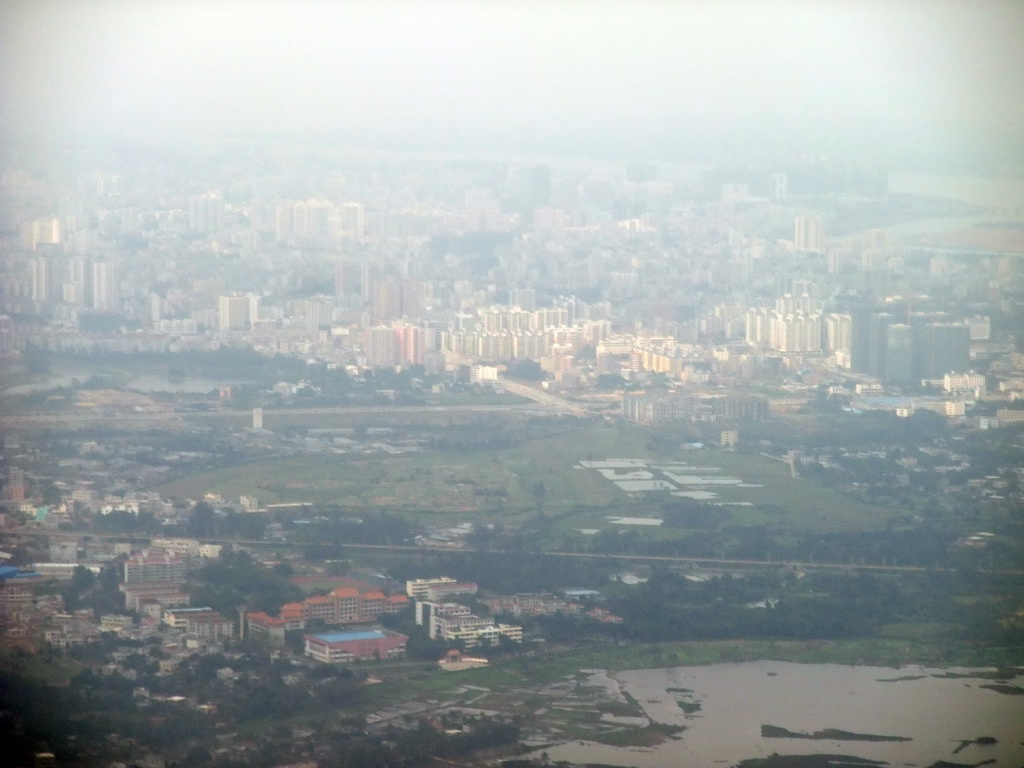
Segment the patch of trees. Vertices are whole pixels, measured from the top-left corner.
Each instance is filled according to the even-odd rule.
[[[704,582],[692,582],[677,574],[659,571],[627,597],[609,601],[608,608],[625,619],[624,623],[613,630],[623,639],[647,642],[737,638],[835,639],[868,636],[879,623],[892,620],[897,606],[884,595],[871,597],[830,594],[784,592],[777,576],[746,579],[719,578]],[[762,607],[753,607],[767,598],[775,600]]]
[[[245,605],[251,610],[260,610],[276,615],[281,605],[303,599],[301,590],[287,579],[287,575],[265,567],[256,561],[246,551],[223,551],[220,558],[203,567],[197,574],[197,583],[193,590],[193,605],[208,605],[228,617],[234,616],[238,606]]]
[[[123,598],[118,589],[119,575],[117,567],[109,566],[103,568],[98,576],[84,566],[79,566],[73,570],[71,578],[64,586],[61,592],[66,610],[70,612],[82,608],[92,608],[97,614],[110,613],[120,613],[123,609]]]

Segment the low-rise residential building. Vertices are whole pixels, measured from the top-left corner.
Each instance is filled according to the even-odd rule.
[[[151,583],[122,583],[119,587],[125,598],[125,609],[142,612],[144,603],[151,604],[155,603],[163,608],[186,607],[190,604],[190,595],[180,585],[160,582]]]
[[[578,614],[584,609],[580,603],[551,594],[540,594],[522,593],[515,595],[486,598],[481,601],[494,613],[510,614],[516,617],[527,615],[548,615],[557,613]]]
[[[134,623],[130,616],[111,614],[101,615],[99,627],[101,631],[110,632],[116,632]]]
[[[484,646],[494,646],[499,644],[501,637],[505,637],[514,642],[521,643],[523,639],[522,627],[488,621],[484,625],[478,626],[459,625],[449,629],[444,639],[450,642],[461,642],[466,649]]]
[[[171,629],[186,630],[190,619],[205,616],[220,616],[220,614],[208,606],[206,607],[191,607],[173,608],[165,610],[163,614],[162,622]]]
[[[996,416],[997,423],[1000,427],[1019,422],[1024,421],[1024,410],[1002,409],[998,409]]]

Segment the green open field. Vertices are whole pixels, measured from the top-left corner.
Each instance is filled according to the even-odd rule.
[[[656,464],[681,461],[698,468],[718,468],[701,474],[736,477],[752,487],[712,486],[723,506],[713,507],[712,517],[692,526],[704,530],[721,526],[763,525],[780,533],[796,530],[840,531],[883,527],[895,517],[892,509],[871,506],[804,478],[792,478],[787,464],[767,456],[714,449],[658,451],[644,429],[631,424],[562,422],[520,424],[508,430],[518,438],[514,447],[493,450],[424,452],[393,455],[354,453],[283,458],[242,464],[179,478],[154,488],[165,495],[196,499],[213,492],[232,500],[241,495],[256,495],[261,505],[300,502],[338,505],[353,511],[380,510],[411,514],[426,523],[451,524],[464,521],[513,523],[543,513],[549,529],[556,534],[588,529],[607,529],[610,517],[665,518],[661,505],[673,498],[665,491],[627,493],[595,469],[579,467],[579,462],[614,458],[646,460],[656,475]],[[685,526],[615,525],[616,530],[631,529],[649,536],[677,536]]]

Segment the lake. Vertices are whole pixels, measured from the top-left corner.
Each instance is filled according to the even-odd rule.
[[[546,748],[551,760],[641,768],[672,768],[734,765],[744,759],[780,754],[846,754],[899,765],[929,766],[940,760],[968,765],[995,759],[988,765],[1020,768],[1024,761],[1024,696],[1002,693],[982,687],[996,682],[976,676],[980,670],[923,668],[915,666],[895,668],[763,661],[693,667],[624,671],[613,676],[623,692],[635,698],[652,721],[687,728],[681,735],[653,748],[622,748],[577,741]],[[767,738],[761,735],[761,725],[771,725],[802,733],[831,729],[910,739],[884,742]],[[997,745],[972,744],[953,754],[963,741],[983,736],[996,737]],[[700,702],[701,710],[688,715],[678,705],[678,699]],[[1024,675],[1006,682],[1024,687]],[[594,684],[608,680],[602,675]]]

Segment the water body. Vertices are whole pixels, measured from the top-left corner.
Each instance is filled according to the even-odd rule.
[[[1024,179],[1018,178],[977,177],[956,175],[934,174],[891,173],[888,178],[888,193],[893,194],[905,194],[953,200],[1019,214],[1024,210]]]
[[[223,388],[252,383],[243,381],[231,381],[196,378],[180,380],[172,380],[165,377],[153,375],[144,375],[130,379],[121,388],[143,393],[167,393],[204,394]],[[3,390],[3,394],[14,395],[22,395],[62,388],[68,388],[74,386],[76,378],[80,384],[90,378],[93,372],[81,372],[76,374],[55,375],[34,383],[9,387]]]
[[[131,379],[124,385],[125,389],[146,393],[173,393],[204,394],[212,391],[254,382],[217,380],[198,378],[192,378],[181,380],[171,380],[165,377],[150,375],[145,375]]]
[[[977,677],[939,677],[950,673],[975,674],[978,670],[931,669],[918,667],[889,668],[762,661],[694,667],[624,671],[614,676],[623,691],[637,700],[652,721],[687,728],[677,737],[653,748],[621,748],[577,741],[545,749],[552,760],[641,768],[705,768],[716,764],[733,766],[741,760],[778,754],[847,754],[900,766],[928,766],[940,760],[968,765],[992,759],[997,767],[1020,768],[1024,761],[1024,696],[1009,695],[981,687],[995,682]],[[850,732],[909,738],[900,742],[843,741],[761,737],[763,723],[806,733],[832,728]],[[992,736],[999,741],[993,745],[970,745],[954,755],[961,741]],[[700,702],[701,710],[688,716],[677,703],[681,697]],[[1024,675],[1007,682],[1024,687]]]

